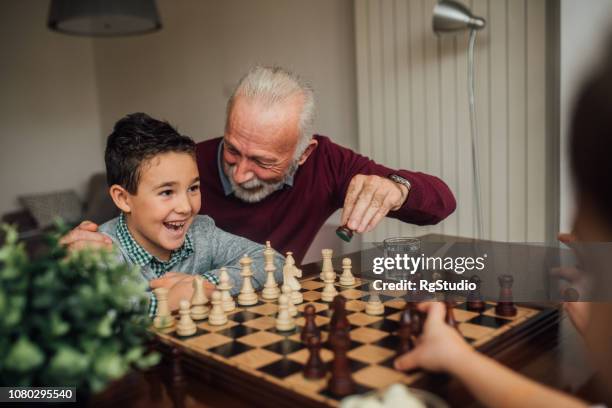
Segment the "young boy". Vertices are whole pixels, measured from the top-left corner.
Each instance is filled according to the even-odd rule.
[[[200,179],[195,159],[195,144],[190,138],[181,135],[168,123],[156,120],[143,113],[134,113],[118,121],[107,141],[105,160],[110,195],[122,214],[101,226],[100,231],[110,237],[119,251],[122,261],[140,266],[143,278],[149,282],[150,288],[165,287],[169,289],[168,297],[170,309],[176,310],[181,299],[190,299],[193,293],[192,282],[194,275],[199,274],[207,279],[206,290],[210,294],[218,282],[219,268],[226,267],[232,281],[234,294],[238,292],[242,284],[239,261],[242,256],[247,255],[252,258],[253,284],[255,288],[263,286],[265,279],[262,253],[265,247],[243,238],[227,233],[216,227],[213,220],[207,216],[198,215],[201,206]],[[282,256],[275,254],[276,277],[279,282],[282,276]],[[156,298],[151,294],[150,314],[154,314],[156,309]]]

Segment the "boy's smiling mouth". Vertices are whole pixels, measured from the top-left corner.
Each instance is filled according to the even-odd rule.
[[[168,229],[173,232],[183,232],[184,229],[186,224],[187,224],[188,220],[184,220],[182,221],[171,221],[163,222],[163,225]]]

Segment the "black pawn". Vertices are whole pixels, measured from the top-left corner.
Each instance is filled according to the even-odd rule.
[[[309,356],[303,371],[303,376],[308,379],[319,379],[324,377],[326,372],[326,368],[325,364],[321,358],[320,354],[321,344],[321,340],[320,336],[311,336],[307,338],[306,345],[309,351]]]
[[[337,295],[333,300],[331,307],[332,307],[332,316],[329,324],[330,330],[330,336],[339,332],[348,334],[350,327],[350,323],[347,318],[346,309],[346,299],[341,295]]]
[[[445,319],[446,323],[456,329],[458,329],[458,324],[456,320],[455,321],[454,313],[453,308],[454,310],[455,302],[451,300],[449,301],[445,301],[446,311],[446,317]]]
[[[333,344],[334,359],[333,359],[331,367],[331,375],[328,384],[329,391],[335,396],[341,398],[349,395],[355,392],[355,384],[352,378],[350,366],[347,354],[349,347],[350,339],[346,336],[341,336]]]
[[[513,302],[512,287],[513,281],[513,277],[510,275],[501,275],[498,279],[500,286],[500,297],[495,309],[495,313],[500,316],[509,317],[515,316],[517,314],[517,310]]]
[[[353,235],[353,231],[350,229],[345,225],[346,226],[341,226],[336,229],[336,232],[337,236],[346,242],[350,242],[352,239]]]
[[[316,309],[311,303],[305,306],[304,310],[305,324],[302,330],[300,338],[304,345],[308,345],[308,338],[314,336],[318,336],[320,339],[320,331],[316,324],[315,320],[316,316],[315,313]]]
[[[476,284],[476,289],[468,293],[466,308],[471,311],[478,312],[483,312],[485,309],[485,304],[482,297],[480,290],[481,280],[477,275],[473,275],[470,279],[470,283]]]
[[[413,333],[412,328],[412,316],[410,308],[407,303],[407,306],[403,310],[400,316],[399,327],[397,332],[400,342],[397,352],[398,356],[402,355],[410,351],[414,348],[414,344],[412,338]]]
[[[409,302],[407,305],[409,309],[410,318],[411,322],[411,331],[413,336],[417,337],[421,335],[423,330],[423,325],[424,321],[423,314],[417,310],[417,304],[413,302]]]

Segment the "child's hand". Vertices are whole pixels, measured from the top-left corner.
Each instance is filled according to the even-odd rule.
[[[159,278],[154,279],[149,282],[151,289],[155,289],[161,287],[167,288],[169,289],[181,281],[186,279],[191,282],[195,276],[188,274],[180,272],[168,272]]]
[[[469,359],[469,357],[473,350],[464,340],[460,334],[453,328],[445,323],[445,319],[446,309],[444,304],[440,302],[426,302],[418,305],[419,310],[428,312],[422,335],[417,340],[417,344],[415,349],[397,358],[394,365],[397,370],[407,370],[419,367],[425,369],[433,371],[451,371],[453,364],[461,364]]]
[[[186,278],[178,282],[169,289],[168,294],[168,304],[171,311],[178,310],[180,305],[180,300],[188,300],[188,301],[192,298],[194,290],[193,289],[193,276],[190,280]]]
[[[168,272],[161,277],[150,281],[150,288],[155,289],[163,286],[169,290],[168,295],[168,300],[170,311],[178,310],[181,300],[190,300],[193,295],[193,282],[196,275],[192,275],[179,272]],[[206,296],[210,299],[212,292],[216,289],[215,285],[204,278],[204,289]]]
[[[589,322],[590,314],[590,302],[564,302],[563,307],[570,319],[573,324],[576,328],[579,333],[584,337]]]

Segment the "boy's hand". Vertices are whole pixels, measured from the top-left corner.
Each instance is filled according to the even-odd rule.
[[[193,279],[195,275],[192,275],[180,272],[171,272],[173,271],[165,273],[161,278],[154,279],[149,282],[151,289],[156,289],[162,287],[169,289],[181,281],[185,279],[189,280],[190,283]]]
[[[68,247],[68,251],[76,251],[85,248],[101,248],[112,249],[112,240],[107,236],[101,233],[97,232],[98,228],[98,225],[89,221],[83,221],[76,227],[63,237],[60,239],[59,243]]]
[[[411,351],[397,358],[394,365],[397,370],[410,370],[418,367],[433,371],[451,371],[453,364],[461,364],[469,359],[469,355],[474,352],[470,346],[466,343],[458,331],[445,323],[446,306],[440,302],[426,302],[418,305],[419,310],[428,312],[422,335],[418,338],[416,347]]]
[[[576,236],[571,233],[559,233],[558,240],[571,248],[577,258],[578,264],[576,267],[553,268],[552,273],[553,275],[567,280],[579,297],[591,292],[592,285],[588,276],[580,267],[584,254],[580,251],[579,242]],[[590,317],[590,302],[565,301],[563,307],[573,324],[579,333],[584,337]]]
[[[179,272],[168,272],[161,277],[150,281],[150,288],[155,289],[161,287],[168,288],[168,301],[170,310],[173,311],[179,308],[181,300],[190,300],[193,295],[193,281],[196,275],[191,275]],[[215,285],[204,278],[204,289],[207,297],[210,299],[212,292],[216,289]]]

